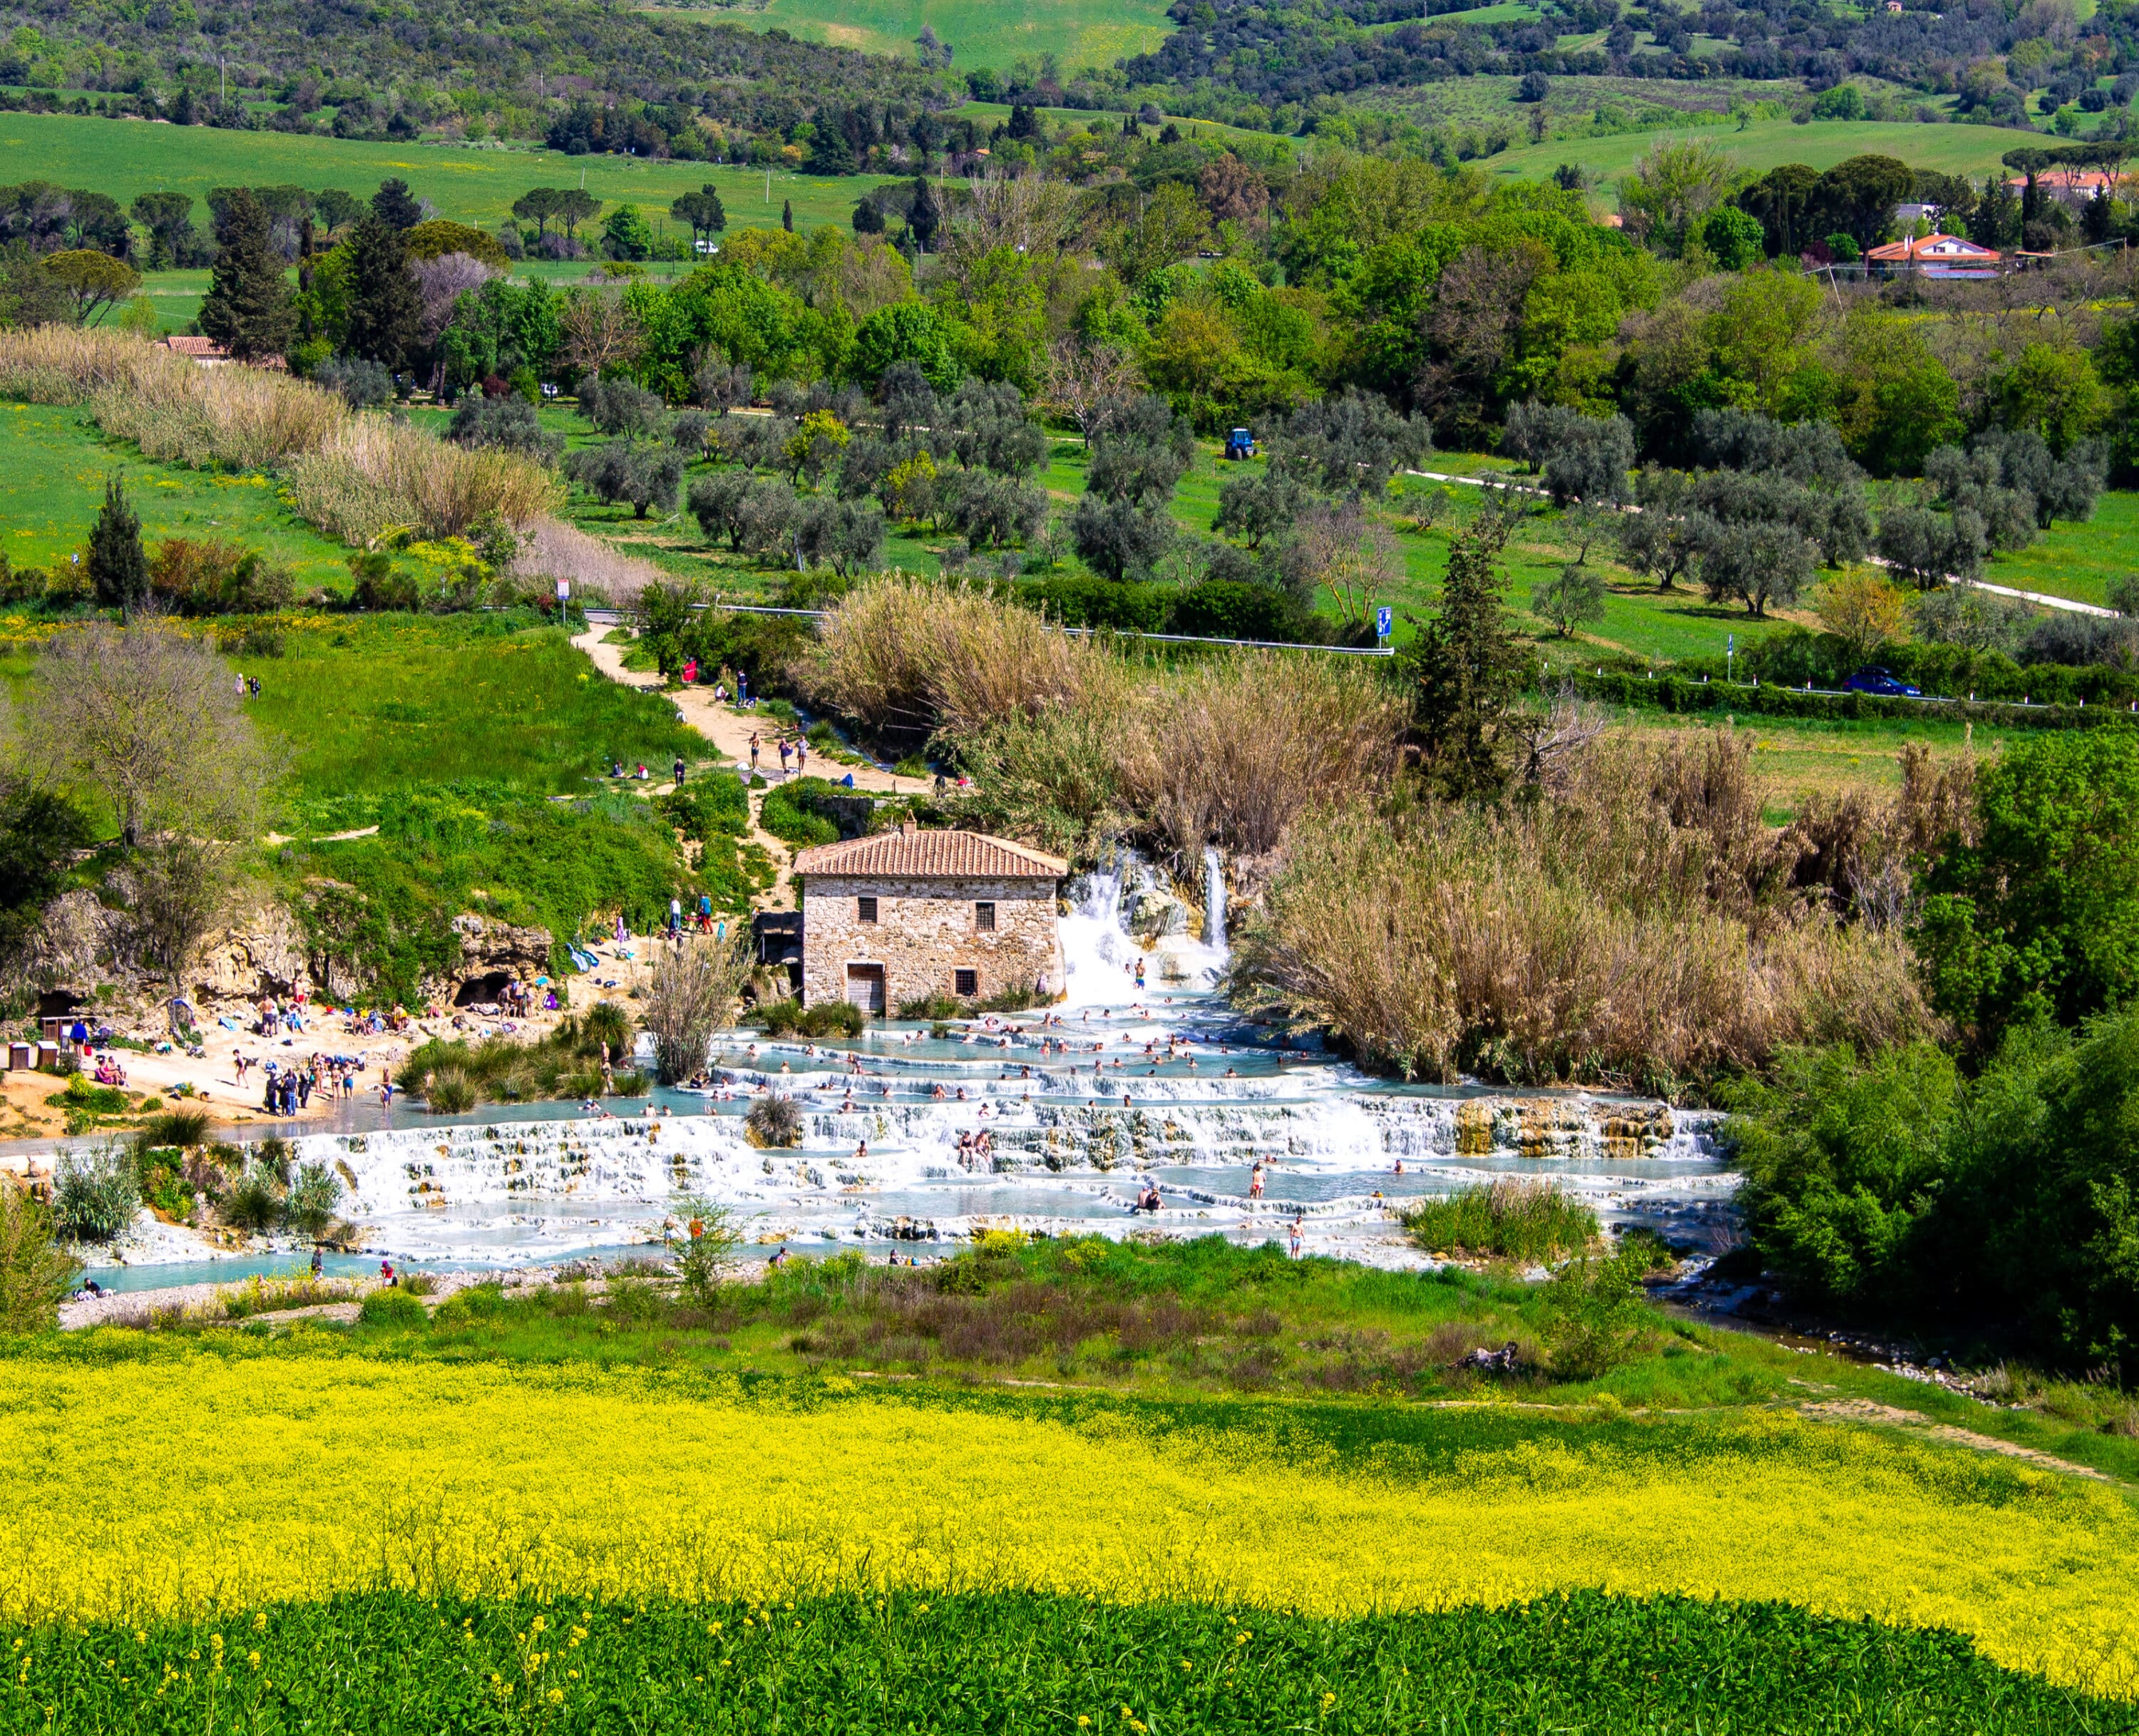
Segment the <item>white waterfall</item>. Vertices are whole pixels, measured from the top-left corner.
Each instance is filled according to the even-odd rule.
[[[1226,926],[1227,893],[1221,858],[1215,847],[1207,847],[1202,855],[1205,871],[1205,943],[1223,956],[1229,954]]]

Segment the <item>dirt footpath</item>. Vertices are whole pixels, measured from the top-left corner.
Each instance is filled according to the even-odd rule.
[[[710,741],[722,760],[743,770],[750,765],[749,739],[754,732],[760,737],[759,770],[771,785],[782,781],[776,744],[784,726],[772,715],[747,713],[715,701],[710,687],[695,686],[663,692],[687,722]],[[872,765],[850,765],[819,758],[811,772],[838,782],[851,773],[856,790],[884,795],[922,795],[932,789],[932,779],[901,776]],[[604,675],[621,684],[649,690],[662,688],[658,674],[624,669],[623,646],[603,643],[611,626],[593,626],[571,640]],[[779,869],[775,884],[756,901],[761,908],[787,908],[793,903],[789,891],[794,850],[762,829],[757,821],[763,791],[751,795],[751,840],[763,847]],[[667,767],[649,767],[653,776],[639,790],[651,791],[672,788]]]

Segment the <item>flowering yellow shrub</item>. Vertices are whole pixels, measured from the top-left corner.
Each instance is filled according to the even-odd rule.
[[[1285,1455],[1248,1433],[1149,1433],[1113,1414],[1080,1425],[853,1397],[810,1408],[742,1402],[643,1372],[528,1372],[296,1357],[232,1362],[193,1355],[99,1368],[27,1359],[7,1365],[0,1448],[11,1481],[0,1523],[0,1618],[135,1618],[384,1584],[464,1592],[768,1597],[855,1585],[1091,1592],[1119,1602],[1179,1596],[1334,1613],[1514,1601],[1562,1587],[1787,1600],[1823,1611],[1963,1630],[1995,1660],[2101,1693],[2139,1697],[2139,1517],[2119,1492],[1999,1460],[1779,1417],[1672,1435],[1686,1450],[1654,1455],[1533,1440],[1440,1459]]]

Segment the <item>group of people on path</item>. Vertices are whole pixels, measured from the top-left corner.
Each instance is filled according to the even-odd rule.
[[[780,758],[781,775],[788,775],[790,770],[790,756],[793,760],[792,771],[795,776],[806,775],[810,748],[807,738],[798,731],[793,735],[775,734],[773,740]],[[748,742],[750,770],[754,775],[761,772],[761,756],[763,750],[762,731],[753,731]]]

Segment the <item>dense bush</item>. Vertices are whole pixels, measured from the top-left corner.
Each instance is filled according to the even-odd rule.
[[[1923,901],[1916,930],[1936,1005],[1991,1044],[2007,1023],[2046,1016],[2067,1024],[2127,1002],[2139,988],[2139,730],[2122,728],[2034,739],[2017,744],[1982,773],[1967,836],[1954,840],[1919,880]]]
[[[2101,1018],[2074,1037],[2044,1024],[2014,1028],[1979,1078],[1963,1080],[1949,1056],[1921,1044],[1866,1059],[1843,1048],[1789,1057],[1773,1085],[1740,1084],[1725,1134],[1746,1179],[1745,1201],[1753,1249],[1799,1296],[1848,1315],[1897,1317],[1954,1331],[2022,1329],[2035,1353],[2073,1367],[2112,1363],[2129,1382],[2139,1368],[2139,1162],[2127,1131],[2139,1113],[2139,1015],[2125,1012]]]

